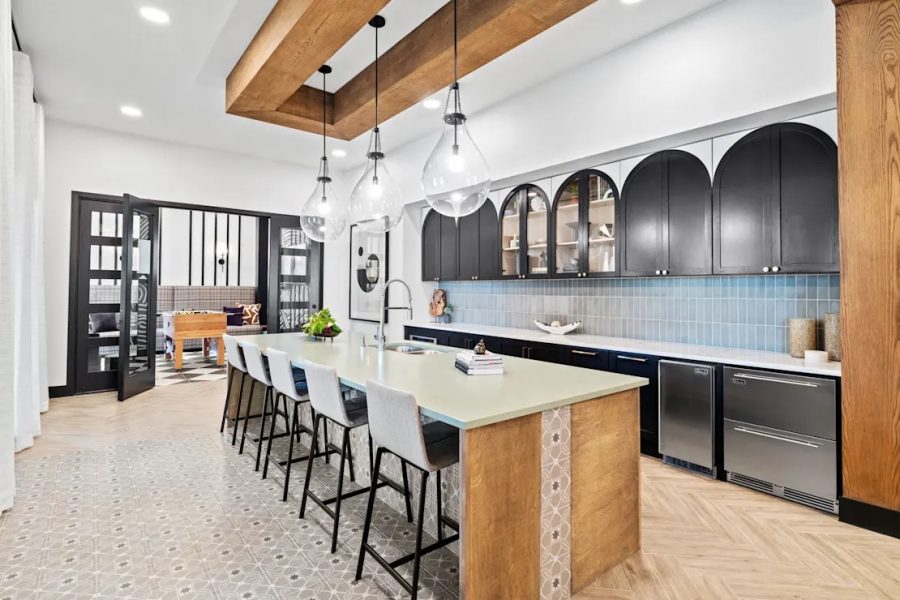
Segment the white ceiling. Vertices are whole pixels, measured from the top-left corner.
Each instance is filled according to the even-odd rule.
[[[314,166],[320,154],[320,139],[315,135],[229,115],[224,112],[224,80],[276,1],[272,0],[13,0],[13,13],[24,50],[31,55],[35,73],[36,94],[49,117],[129,133]],[[618,0],[601,0],[463,79],[464,108],[470,116],[511,96],[723,0],[647,0],[627,6]],[[393,0],[383,12],[388,24],[381,32],[381,48],[388,48],[436,10],[445,0]],[[419,104],[390,120],[382,127],[385,147],[397,147],[441,128],[439,111],[423,109]],[[328,62],[335,69],[327,85],[332,92],[373,60],[373,30],[364,28]],[[333,161],[338,169],[351,167],[364,160],[367,134],[349,142],[329,142],[346,149],[349,157]],[[169,25],[154,25],[142,20],[137,11],[146,4],[162,8],[172,16]],[[138,105],[144,113],[141,119],[129,119],[118,113],[121,104]],[[309,82],[319,88],[318,75]]]

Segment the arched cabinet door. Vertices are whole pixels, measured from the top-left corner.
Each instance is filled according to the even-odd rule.
[[[713,189],[714,243],[714,272],[725,274],[743,273],[824,272],[838,271],[837,149],[830,137],[819,129],[800,123],[783,123],[762,128],[745,136],[726,153],[717,169]]]
[[[668,150],[648,156],[631,172],[623,187],[620,215],[620,238],[622,274],[626,276],[700,275],[710,273],[712,262],[711,184],[706,166],[694,155],[679,150]]]
[[[517,187],[508,194],[501,206],[500,217],[500,270],[502,278],[514,278],[543,277],[548,274],[548,228],[549,200],[541,188],[532,184],[525,184]]]
[[[618,228],[616,205],[619,199],[618,190],[610,177],[601,171],[590,169],[577,172],[566,179],[561,185],[554,200],[552,224],[553,234],[551,260],[553,271],[557,277],[585,277],[614,275],[618,272],[616,232]]]
[[[499,228],[496,207],[489,199],[479,210],[472,214],[461,218],[458,225],[459,267],[458,279],[463,280],[485,280],[496,279],[499,275]]]
[[[457,227],[454,219],[440,214],[431,209],[426,216],[423,224],[422,235],[422,281],[454,280],[458,278],[458,236]]]

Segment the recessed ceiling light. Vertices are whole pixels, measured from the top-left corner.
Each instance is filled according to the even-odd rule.
[[[335,157],[341,158],[346,156],[347,152],[343,149],[339,148],[334,148],[331,153]]]
[[[150,6],[145,6],[140,8],[140,15],[146,20],[155,24],[168,24],[170,21],[170,17],[168,13],[158,8]]]
[[[142,116],[142,111],[140,108],[130,105],[123,105],[119,108],[122,115],[133,118],[138,118]]]
[[[642,1],[640,0],[620,0],[622,3],[627,5],[636,4]]]
[[[431,110],[439,108],[441,105],[441,101],[435,98],[428,98],[422,103],[425,108]]]

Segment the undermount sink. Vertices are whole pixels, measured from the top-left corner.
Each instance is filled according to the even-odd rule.
[[[389,351],[415,355],[420,355],[444,353],[446,350],[432,347],[424,346],[408,343],[390,343],[385,345],[384,350]]]

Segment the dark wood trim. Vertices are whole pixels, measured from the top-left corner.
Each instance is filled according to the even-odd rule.
[[[189,224],[188,249],[188,286],[192,285],[192,268],[193,246],[193,210],[188,210]]]
[[[48,391],[48,396],[52,399],[56,398],[67,397],[73,395],[68,385],[63,385],[61,386],[49,386]]]
[[[839,500],[839,521],[889,536],[900,539],[900,512],[841,496]]]
[[[353,254],[353,229],[360,227],[354,223],[350,228],[349,243],[350,252],[348,270],[348,318],[351,320],[365,322],[372,322],[377,323],[378,321],[371,319],[358,318],[352,317],[352,287],[354,283],[354,278],[353,263],[354,259]],[[389,270],[390,258],[390,232],[385,232],[385,256],[384,283],[390,280]],[[385,310],[384,323],[388,324],[389,311]],[[386,305],[390,307],[389,296],[386,301]],[[319,281],[323,281],[321,277]]]

